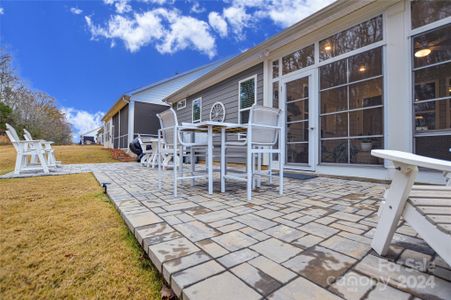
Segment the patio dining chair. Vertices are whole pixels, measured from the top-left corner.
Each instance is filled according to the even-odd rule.
[[[227,179],[241,180],[247,182],[247,199],[251,201],[252,195],[252,191],[256,181],[260,185],[262,175],[269,178],[269,183],[272,184],[272,154],[278,154],[279,158],[279,193],[283,195],[283,178],[284,144],[282,130],[282,111],[279,109],[257,105],[253,105],[250,110],[249,121],[247,125],[246,138],[243,140],[225,142],[225,146],[221,150],[221,165],[223,168],[221,176],[221,190],[225,192],[225,184]],[[228,174],[227,163],[227,151],[233,149],[244,149],[246,153],[246,174]],[[269,167],[267,171],[262,171],[262,154],[269,154]]]
[[[15,129],[10,125],[6,124],[7,129],[6,132],[7,135],[14,147],[17,153],[16,158],[14,174],[19,175],[22,171],[35,170],[42,170],[45,174],[49,174],[49,167],[45,158],[44,157],[45,151],[42,147],[41,141],[31,140],[20,140],[20,139]],[[31,161],[33,157],[36,157],[37,162],[36,164]]]
[[[205,174],[199,174],[199,171],[196,172],[195,165],[195,158],[199,155],[207,155],[207,142],[203,140],[196,140],[195,136],[192,131],[193,127],[179,125],[175,111],[171,108],[157,115],[160,121],[160,129],[158,132],[158,139],[157,156],[159,188],[160,190],[163,175],[162,171],[163,163],[160,157],[172,157],[173,179],[173,189],[174,197],[177,197],[177,193],[178,181],[182,181],[185,179],[192,179],[192,186],[196,178],[204,178],[208,176]],[[184,157],[189,157],[190,168],[189,175],[185,175],[183,164]],[[171,166],[166,162],[165,168]]]
[[[40,140],[41,143],[43,147],[42,147],[45,152],[45,156],[47,160],[47,165],[50,167],[56,167],[60,162],[56,160],[55,156],[54,151],[51,146],[54,143],[50,141]],[[24,129],[23,128],[24,133],[24,137],[26,141],[32,141],[33,139],[31,134],[28,130]],[[34,163],[38,160],[37,159],[34,155],[31,159],[31,162]]]

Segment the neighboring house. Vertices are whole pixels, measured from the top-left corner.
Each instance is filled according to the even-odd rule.
[[[224,62],[218,61],[201,67],[149,85],[129,92],[121,96],[105,115],[102,119],[104,123],[104,146],[108,148],[128,148],[129,143],[139,134],[144,135],[156,135],[159,128],[159,121],[156,115],[169,107],[163,101],[166,97],[212,70]]]
[[[224,103],[227,122],[247,122],[249,108],[254,103],[281,108],[285,114],[286,157],[285,166],[289,169],[307,170],[327,174],[385,179],[390,177],[390,164],[370,155],[370,150],[378,148],[395,149],[451,161],[451,55],[448,47],[451,43],[451,1],[362,1],[346,0],[335,2],[262,43],[230,60],[166,98],[175,108],[180,122],[195,122],[208,119],[212,105],[218,101]],[[440,174],[422,172],[418,178],[423,181],[433,182],[442,181]]]
[[[95,144],[102,144],[102,141],[98,139],[98,133],[101,129],[102,131],[102,127],[98,127],[98,128],[93,129],[80,135],[80,144],[84,145]]]

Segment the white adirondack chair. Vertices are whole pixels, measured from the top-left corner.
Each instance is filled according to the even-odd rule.
[[[396,169],[390,187],[384,195],[385,200],[381,205],[379,212],[380,217],[372,243],[372,248],[380,255],[386,255],[401,215],[407,222],[447,263],[451,266],[451,185],[440,186],[430,185],[414,185],[416,175],[419,167],[437,170],[444,172],[446,176],[451,173],[451,162],[393,150],[372,150],[371,155],[392,161]]]
[[[46,160],[44,156],[45,152],[40,141],[32,140],[26,141],[20,140],[19,136],[14,128],[7,123],[7,128],[6,133],[8,137],[13,145],[17,153],[14,174],[19,175],[22,171],[35,170],[42,170],[45,174],[49,174],[49,168]],[[37,164],[32,164],[31,161],[32,157],[36,157],[38,162]]]
[[[47,165],[50,167],[56,167],[60,162],[56,160],[55,156],[54,151],[51,146],[54,143],[50,141],[40,140],[41,143],[45,152],[45,156],[47,159]],[[33,139],[31,134],[28,130],[24,129],[24,137],[26,141],[32,141]],[[36,157],[32,157],[32,163],[33,163],[37,162]]]

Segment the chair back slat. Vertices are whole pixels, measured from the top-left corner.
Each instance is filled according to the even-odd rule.
[[[6,130],[6,133],[8,137],[13,145],[16,151],[20,151],[18,149],[17,141],[14,137],[12,133],[8,130]]]
[[[24,133],[24,136],[25,140],[29,141],[33,140],[31,133],[26,129],[23,129]]]
[[[259,105],[253,105],[250,112],[249,123],[251,125],[280,126],[281,110],[276,108],[267,107]],[[277,142],[279,132],[277,129],[257,127],[251,127],[252,133],[252,143],[264,144],[273,145]]]
[[[169,109],[157,115],[160,121],[160,125],[161,129],[166,129],[166,130],[162,130],[162,134],[163,144],[170,145],[174,144],[173,143],[174,139],[175,125],[176,127],[178,125],[177,118],[175,111],[171,108],[169,108]],[[170,130],[166,128],[171,128]]]
[[[20,141],[19,135],[17,133],[14,127],[13,128],[10,124],[6,123],[5,125],[11,136],[10,139],[11,139],[11,137],[15,140],[14,141]],[[12,141],[13,143],[13,140],[10,141]]]

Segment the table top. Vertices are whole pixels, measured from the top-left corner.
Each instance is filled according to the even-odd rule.
[[[209,127],[212,127],[214,132],[218,132],[222,129],[225,128],[227,132],[245,132],[247,129],[247,125],[245,124],[231,123],[224,122],[210,121],[201,121],[203,122],[193,123],[182,123],[182,126],[187,130],[197,130],[201,129],[203,131]]]

